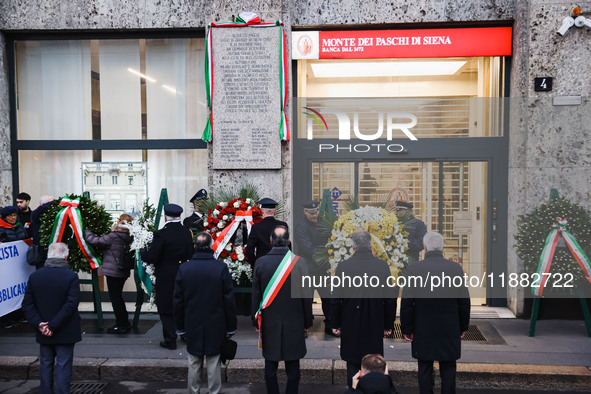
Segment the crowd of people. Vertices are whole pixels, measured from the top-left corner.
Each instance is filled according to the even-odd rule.
[[[300,289],[300,296],[293,297],[292,278],[320,274],[322,270],[314,254],[326,244],[326,237],[318,228],[319,201],[308,201],[303,206],[303,218],[296,227],[293,246],[288,224],[275,218],[277,202],[269,198],[259,200],[264,220],[252,225],[245,252],[253,270],[252,291],[252,322],[259,335],[259,343],[265,363],[264,377],[268,393],[279,393],[277,372],[280,360],[284,362],[287,378],[286,393],[297,393],[300,379],[300,360],[306,356],[306,337],[313,324],[312,304],[315,290],[321,299],[325,334],[341,338],[340,356],[346,362],[348,393],[397,393],[395,385],[389,375],[384,355],[384,336],[391,335],[394,326],[399,288],[386,288],[370,294],[363,288],[329,291],[325,288]],[[142,260],[155,265],[156,304],[162,325],[162,348],[176,350],[178,336],[186,345],[188,356],[188,391],[199,393],[203,366],[207,371],[207,386],[211,394],[221,391],[221,360],[232,357],[224,354],[228,342],[238,329],[232,279],[228,266],[214,257],[214,241],[209,233],[203,231],[203,217],[197,212],[200,202],[207,198],[207,192],[201,189],[191,200],[196,211],[181,223],[182,208],[175,204],[164,205],[164,226],[156,232],[149,248],[141,251]],[[40,372],[42,392],[51,392],[54,382],[57,391],[69,387],[72,365],[74,344],[81,340],[79,315],[77,310],[79,299],[78,276],[67,267],[68,249],[62,242],[49,245],[46,257],[30,277],[22,307],[26,319],[37,331],[36,336],[40,346]],[[463,287],[428,296],[410,287],[405,287],[401,296],[401,329],[405,339],[412,342],[412,356],[418,360],[418,384],[421,393],[433,393],[433,361],[439,361],[442,393],[455,393],[456,360],[461,356],[461,339],[468,328],[470,313],[470,302],[467,289]],[[123,261],[132,239],[126,226],[133,218],[123,213],[107,235],[98,236],[87,230],[84,235],[88,243],[104,250],[101,272],[107,279],[108,290],[116,320],[114,326],[107,329],[108,334],[125,334],[132,330],[123,298],[123,286],[132,269]],[[399,200],[396,204],[396,215],[404,216],[409,236],[410,274],[424,277],[441,272],[454,276],[463,276],[461,266],[443,258],[443,238],[440,233],[427,232],[424,223],[414,217],[411,203]],[[21,192],[17,198],[17,206],[3,207],[0,213],[0,242],[7,242],[30,237],[38,244],[40,216],[55,199],[44,195],[37,210],[29,209],[30,195]],[[373,255],[370,232],[359,230],[352,237],[354,255],[338,265],[336,275],[360,276],[367,275],[385,279],[390,275],[389,265]],[[419,253],[424,250],[424,259],[419,262]]]

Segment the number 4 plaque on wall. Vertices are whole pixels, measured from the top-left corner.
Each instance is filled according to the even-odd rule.
[[[539,77],[534,79],[534,90],[537,91],[551,91],[552,89],[552,84],[553,78],[551,77]]]

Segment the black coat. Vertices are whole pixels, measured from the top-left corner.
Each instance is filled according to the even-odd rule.
[[[331,303],[331,327],[341,329],[341,358],[348,362],[360,364],[363,357],[367,354],[383,354],[383,340],[384,330],[393,329],[396,312],[396,299],[397,289],[391,288],[386,286],[372,289],[368,287],[335,289]],[[340,263],[337,268],[335,276],[363,277],[366,273],[368,278],[376,275],[383,285],[391,273],[387,263],[373,256],[370,251],[358,251],[350,258]]]
[[[85,238],[91,246],[100,248],[104,250],[101,267],[99,269],[99,274],[106,276],[120,278],[128,278],[130,275],[130,269],[124,270],[120,270],[117,265],[117,261],[124,259],[124,253],[129,250],[130,245],[133,239],[129,234],[129,230],[125,227],[120,225],[115,225],[109,233],[101,237],[96,236],[89,230],[85,228]]]
[[[461,333],[468,329],[470,316],[470,300],[468,291],[465,286],[455,287],[435,287],[432,292],[430,287],[424,288],[407,286],[403,289],[401,305],[401,329],[403,334],[413,334],[414,338],[412,342],[412,356],[419,360],[454,361],[461,357]],[[453,278],[458,276],[463,278],[463,271],[460,264],[444,259],[441,251],[432,251],[427,253],[424,260],[410,265],[407,274],[407,278],[414,277],[426,278],[428,275],[441,277],[445,275]]]
[[[272,248],[270,241],[271,235],[276,226],[281,225],[288,228],[287,223],[277,220],[273,217],[266,217],[260,222],[253,225],[250,232],[245,250],[245,254],[252,268],[254,269],[255,263],[258,258],[267,254]]]
[[[297,262],[272,303],[262,311],[262,325],[261,329],[262,341],[262,352],[265,359],[272,361],[278,361],[282,360],[289,361],[302,359],[306,354],[305,330],[313,325],[312,298],[291,298],[292,278],[297,278],[308,274],[306,263],[301,257]],[[288,247],[273,247],[268,254],[258,259],[253,275],[252,312],[253,317],[260,305],[265,290],[267,286],[288,250]]]
[[[36,208],[31,214],[31,224],[29,228],[30,233],[33,240],[33,244],[40,245],[41,237],[40,238],[41,219],[44,213],[50,208],[52,204],[57,203],[54,201],[50,201]],[[42,268],[47,257],[47,249],[41,246],[39,249],[41,263],[37,265],[37,269]]]
[[[306,260],[308,264],[308,270],[311,275],[320,274],[326,274],[327,267],[320,268],[313,258],[314,253],[326,247],[327,238],[323,236],[315,224],[305,218],[296,226],[294,234],[295,249],[296,253]]]
[[[0,242],[13,242],[18,240],[22,240],[28,238],[27,234],[24,228],[18,222],[15,226],[8,223],[1,219],[0,220]]]
[[[192,259],[180,266],[177,274],[174,293],[174,318],[177,329],[186,331],[187,351],[194,356],[213,355],[220,354],[225,334],[237,330],[237,322],[232,279],[227,265],[213,257],[213,251],[197,251]]]
[[[76,273],[69,268],[43,267],[30,275],[22,305],[25,317],[36,330],[36,339],[39,344],[71,344],[81,341],[81,334],[80,317],[78,311],[80,289],[79,288],[79,279]],[[49,322],[49,327],[53,332],[53,336],[49,337],[41,334],[38,328],[40,322]]]
[[[193,214],[187,217],[183,220],[183,225],[188,228],[196,232],[193,234],[196,235],[200,232],[204,231],[204,227],[203,225],[204,221],[203,216],[201,216],[195,212]]]
[[[353,394],[357,393],[364,394],[397,394],[397,392],[390,376],[379,372],[370,372],[359,379],[356,389],[350,388],[346,394]]]
[[[411,220],[405,223],[403,230],[408,232],[408,239],[409,243],[407,253],[406,251],[407,256],[411,259],[409,263],[417,262],[419,258],[419,253],[424,249],[423,242],[423,238],[427,232],[426,226],[424,222],[418,219],[413,215]]]
[[[141,256],[142,260],[155,265],[156,286],[156,303],[159,313],[173,314],[173,295],[176,277],[180,264],[189,260],[193,254],[194,249],[190,230],[185,227],[179,222],[169,222],[161,229],[156,232],[152,243],[149,249],[141,252]]]

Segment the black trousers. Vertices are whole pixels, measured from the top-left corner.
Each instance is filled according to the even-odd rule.
[[[109,296],[113,309],[115,315],[116,321],[115,325],[119,327],[129,327],[130,323],[128,318],[128,314],[125,303],[123,297],[123,287],[127,278],[112,277],[106,276],[107,280],[108,292]]]
[[[172,313],[163,313],[159,312],[160,319],[162,323],[163,334],[163,338],[165,342],[170,343],[176,343],[177,336],[176,329]]]
[[[286,389],[285,394],[297,394],[298,392],[300,377],[300,367],[299,360],[294,360],[290,361],[285,361],[285,367],[287,378]],[[267,394],[280,394],[279,389],[277,375],[278,361],[265,360],[265,381],[267,390]]]
[[[347,362],[347,383],[349,388],[352,388],[352,379],[354,375],[358,373],[361,368],[361,364],[351,363],[352,362]]]
[[[439,365],[441,382],[441,394],[456,394],[456,361],[439,361]],[[433,394],[434,379],[433,370],[433,360],[418,360],[418,381],[420,394]]]

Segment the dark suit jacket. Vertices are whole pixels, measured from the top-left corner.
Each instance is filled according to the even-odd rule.
[[[401,329],[404,334],[413,334],[414,338],[412,342],[412,356],[419,360],[455,361],[461,357],[461,333],[468,329],[470,314],[470,300],[468,291],[465,286],[457,287],[437,287],[431,291],[430,286],[426,288],[412,287],[407,285],[402,292],[401,311]],[[440,277],[444,274],[453,278],[457,276],[463,277],[463,272],[460,264],[444,259],[441,251],[432,251],[427,253],[424,260],[410,265],[407,274],[407,279],[414,276],[423,278],[436,275]]]
[[[180,266],[177,274],[174,293],[174,318],[177,329],[186,331],[187,351],[194,356],[213,355],[220,354],[225,334],[237,330],[237,322],[232,279],[227,265],[213,257],[213,250],[196,252],[192,259]]]
[[[385,329],[393,329],[396,312],[396,289],[385,286],[376,288],[365,287],[349,289],[335,289],[331,303],[331,323],[334,328],[341,328],[341,358],[348,362],[360,364],[363,357],[367,354],[383,354],[383,337]],[[367,277],[376,276],[384,283],[390,275],[390,270],[387,263],[377,258],[369,251],[358,251],[350,258],[340,263],[337,268],[335,276],[340,277],[344,275],[352,277],[362,277],[367,273]]]
[[[308,262],[308,269],[310,274],[326,274],[327,266],[320,268],[313,258],[314,253],[320,249],[325,248],[327,240],[324,235],[323,237],[316,225],[305,218],[296,226],[294,234],[295,249],[297,254],[303,257]]]
[[[198,214],[194,212],[193,214],[187,217],[183,220],[183,225],[186,227],[195,231],[195,235],[196,235],[200,232],[204,231],[203,224],[204,221],[203,216],[199,216]]]
[[[156,287],[156,303],[159,313],[173,314],[173,295],[176,277],[178,270],[180,264],[190,259],[194,252],[193,243],[190,230],[182,225],[180,222],[169,222],[161,229],[156,232],[152,243],[149,249],[141,252],[141,256],[142,260],[155,265]]]
[[[291,290],[293,277],[297,278],[308,274],[306,263],[301,257],[297,262],[272,303],[262,311],[262,347],[263,357],[268,360],[275,361],[285,360],[289,361],[302,359],[306,354],[305,330],[313,325],[312,298],[292,298]],[[288,247],[273,247],[268,254],[258,259],[253,275],[252,316],[254,316],[260,305],[265,290],[272,277],[288,250]]]
[[[22,305],[25,316],[28,321],[36,330],[36,339],[39,344],[72,344],[81,341],[81,335],[80,318],[78,310],[79,298],[79,279],[76,273],[69,268],[43,267],[30,275]],[[52,337],[42,335],[38,328],[40,322],[49,322],[49,328],[54,332]]]
[[[287,223],[277,220],[273,217],[267,217],[262,221],[252,226],[251,231],[248,237],[247,245],[245,249],[245,254],[252,268],[254,269],[255,263],[258,258],[267,254],[272,248],[270,241],[271,234],[277,225],[282,225],[288,228]]]

